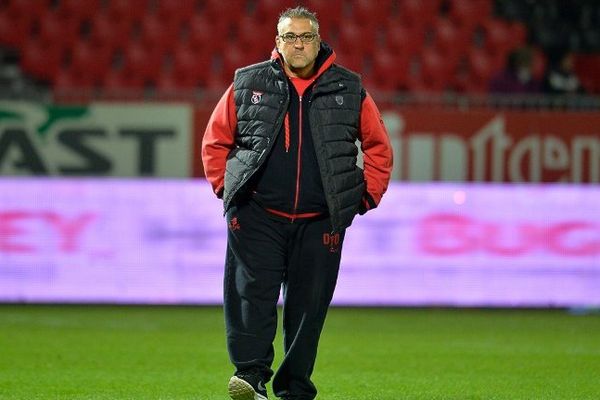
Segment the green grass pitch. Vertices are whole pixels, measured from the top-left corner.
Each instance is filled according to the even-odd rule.
[[[600,315],[575,316],[559,310],[435,309],[372,309],[332,308],[323,333],[314,379],[321,400],[481,399],[600,399]],[[221,308],[212,307],[24,306],[3,304],[0,308],[0,399],[112,399],[227,399],[226,385],[232,371],[226,352]],[[281,354],[281,338],[276,341],[277,363]]]

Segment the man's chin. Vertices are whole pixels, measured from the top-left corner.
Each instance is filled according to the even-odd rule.
[[[299,60],[296,60],[291,62],[290,64],[293,68],[300,69],[304,68],[309,64],[303,59]]]

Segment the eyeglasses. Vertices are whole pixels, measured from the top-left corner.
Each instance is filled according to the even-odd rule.
[[[288,33],[278,36],[286,43],[295,43],[298,38],[300,38],[301,42],[304,43],[309,43],[314,41],[314,40],[319,36],[315,33],[306,32],[299,35],[297,35],[293,33]]]

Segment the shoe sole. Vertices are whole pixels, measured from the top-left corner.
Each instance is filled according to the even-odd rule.
[[[229,395],[233,400],[268,400],[267,398],[257,393],[254,389],[249,383],[244,380],[237,377],[238,376],[233,376],[230,380],[228,385],[228,389]]]

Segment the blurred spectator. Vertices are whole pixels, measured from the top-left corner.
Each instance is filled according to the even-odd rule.
[[[544,78],[542,88],[545,93],[552,94],[562,94],[583,93],[584,91],[579,79],[575,73],[574,66],[574,54],[568,49],[555,49],[549,52],[549,57],[550,61],[549,66]]]
[[[507,64],[504,70],[492,78],[489,89],[491,93],[514,93],[518,94],[527,93],[535,93],[540,91],[540,82],[533,77],[533,51],[528,47],[521,47],[511,51],[507,59]]]

